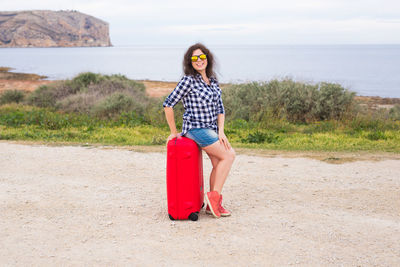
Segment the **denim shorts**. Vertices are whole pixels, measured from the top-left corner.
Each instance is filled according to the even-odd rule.
[[[193,140],[201,147],[205,147],[210,145],[214,143],[219,140],[218,134],[213,130],[208,128],[193,128],[188,131],[184,136]]]

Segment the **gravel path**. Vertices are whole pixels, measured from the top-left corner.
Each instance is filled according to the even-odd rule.
[[[359,161],[340,164],[331,164],[313,159],[278,156],[269,158],[239,154],[223,192],[226,207],[234,213],[231,217],[215,219],[202,212],[199,221],[169,221],[167,213],[165,174],[166,154],[157,152],[145,153],[115,148],[64,146],[25,145],[5,142],[0,142],[0,266],[57,266],[61,265],[100,266],[173,266],[177,265],[258,266],[400,266],[400,161],[391,159],[376,161]],[[210,163],[205,159],[205,181],[210,170]]]

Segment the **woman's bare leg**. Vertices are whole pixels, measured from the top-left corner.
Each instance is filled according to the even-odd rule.
[[[225,146],[218,141],[213,144],[203,148],[203,149],[209,156],[212,161],[213,167],[212,172],[210,176],[210,189],[213,191],[217,191],[220,195],[226,179],[228,175],[232,165],[235,158],[235,152],[232,147],[229,150],[225,148]]]
[[[210,191],[214,191],[214,187],[216,174],[216,166],[217,166],[219,162],[218,158],[214,156],[208,155],[211,161],[213,167],[210,176],[209,184],[210,186]]]

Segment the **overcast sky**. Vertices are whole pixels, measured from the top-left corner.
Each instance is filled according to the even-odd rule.
[[[76,10],[96,17],[106,21],[110,24],[110,34],[112,43],[116,46],[129,45],[186,45],[199,41],[209,44],[217,45],[236,44],[400,44],[400,0],[245,0],[241,1],[233,0],[205,0],[201,1],[179,0],[71,0],[67,1],[45,0],[2,0],[0,7],[1,11],[9,11],[38,9],[55,10]]]

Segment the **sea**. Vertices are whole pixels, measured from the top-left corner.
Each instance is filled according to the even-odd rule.
[[[269,81],[273,79],[283,79],[290,78],[294,80],[311,83],[326,82],[338,83],[361,96],[400,97],[400,45],[216,45],[209,47],[215,56],[217,64],[217,73],[220,83],[240,83],[256,81]],[[47,76],[49,80],[70,79],[82,72],[92,72],[106,74],[122,74],[131,79],[144,80],[171,81],[179,81],[182,75],[182,59],[187,47],[162,45],[132,45],[126,46],[80,48],[0,48],[0,66],[13,68],[13,72],[34,73]]]

